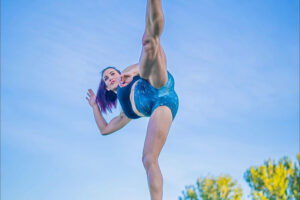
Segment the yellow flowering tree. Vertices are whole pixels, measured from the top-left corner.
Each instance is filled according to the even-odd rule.
[[[242,194],[242,190],[241,188],[237,186],[236,182],[232,180],[230,176],[221,176],[217,178],[211,177],[199,178],[197,181],[196,186],[192,185],[188,186],[186,186],[186,190],[182,192],[183,196],[184,197],[179,197],[179,200],[233,200],[241,200]]]
[[[300,200],[300,173],[299,169],[300,161],[300,153],[297,156],[297,162],[293,163],[286,157],[280,159],[278,163],[272,162],[271,159],[267,160],[263,165],[256,167],[253,166],[245,172],[244,176],[246,180],[251,188],[251,194],[254,200]]]

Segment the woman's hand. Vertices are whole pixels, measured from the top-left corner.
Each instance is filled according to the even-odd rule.
[[[128,85],[133,79],[133,74],[128,72],[124,72],[120,75],[119,80],[119,85],[120,87],[124,87]]]
[[[91,107],[97,106],[96,99],[96,97],[94,93],[91,89],[88,89],[87,97],[86,98],[89,103]]]

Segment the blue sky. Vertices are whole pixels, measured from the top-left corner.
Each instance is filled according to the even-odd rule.
[[[85,99],[87,88],[97,90],[101,69],[111,64],[121,69],[138,61],[141,50],[141,40],[145,24],[146,1],[121,0],[99,1],[56,1],[13,1],[3,0],[1,7],[1,191],[1,197],[6,200],[27,199],[34,200],[129,199],[133,200],[150,199],[145,173],[141,159],[148,118],[134,120],[121,130],[106,137],[101,136],[94,121],[92,111]],[[251,165],[259,165],[269,158],[276,160],[286,155],[294,160],[298,150],[299,138],[299,4],[297,0],[285,1],[274,0],[245,2],[241,1],[174,0],[163,2],[165,25],[161,41],[168,60],[168,69],[175,77],[175,87],[180,100],[180,106],[159,160],[164,179],[164,200],[177,199],[186,185],[194,184],[200,176],[230,174],[244,190],[244,199],[248,199],[249,188],[243,178],[244,173]],[[108,120],[120,112],[119,106],[113,113],[104,116]]]

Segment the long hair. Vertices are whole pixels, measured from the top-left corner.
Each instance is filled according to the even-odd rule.
[[[116,108],[117,102],[117,93],[116,95],[113,91],[109,91],[106,89],[106,85],[103,79],[103,72],[110,68],[114,69],[120,74],[122,73],[116,68],[112,66],[109,66],[102,70],[101,75],[101,80],[98,89],[97,93],[96,100],[97,103],[100,108],[100,111],[104,113],[107,113],[107,109],[110,112],[112,112],[112,108]]]

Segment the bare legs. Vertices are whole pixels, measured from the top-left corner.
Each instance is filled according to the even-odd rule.
[[[163,30],[164,22],[161,0],[148,0],[147,3],[146,26],[142,41],[143,47],[139,62],[140,72],[141,77],[148,80],[151,85],[156,88],[159,88],[166,84],[168,78],[166,64],[166,58],[163,49],[160,44],[160,36]],[[167,106],[159,106],[153,111],[148,124],[146,137],[144,145],[143,156],[143,163],[147,174],[148,184],[150,192],[151,200],[162,200],[163,190],[163,178],[159,167],[158,160],[159,155],[165,143],[172,121],[172,112]]]
[[[147,174],[148,184],[150,192],[151,200],[162,200],[163,188],[163,178],[159,167],[158,160],[159,155],[165,143],[172,121],[172,115],[171,111],[168,107],[164,106],[160,106],[153,112],[151,116],[148,124],[147,133],[144,146],[143,155],[143,163]]]
[[[141,77],[148,80],[152,86],[156,88],[160,88],[162,86],[167,82],[167,78],[166,59],[163,49],[160,43],[160,36],[162,33],[164,24],[164,20],[161,3],[161,0],[148,0],[147,3],[146,26],[142,40],[143,49],[142,50],[139,62],[140,72]]]

